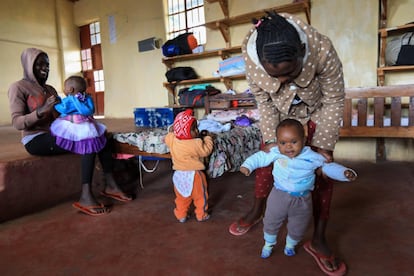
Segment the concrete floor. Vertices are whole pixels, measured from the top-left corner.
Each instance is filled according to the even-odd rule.
[[[143,173],[145,189],[137,188],[137,198],[129,203],[114,203],[114,210],[105,217],[92,217],[78,213],[71,206],[72,200],[44,211],[0,224],[0,275],[323,275],[312,258],[303,248],[299,246],[296,257],[283,256],[283,240],[286,233],[284,229],[280,233],[280,244],[269,259],[264,260],[259,257],[262,244],[262,223],[243,236],[235,237],[228,233],[228,225],[248,210],[252,202],[254,177],[245,177],[238,173],[228,173],[209,182],[211,220],[202,223],[196,222],[194,218],[183,224],[177,222],[173,214],[174,195],[171,183],[171,162],[164,159],[154,173]],[[336,160],[355,169],[359,175],[359,179],[352,183],[338,183],[335,188],[327,237],[331,245],[348,266],[348,275],[414,275],[414,219],[414,177],[413,162],[389,162],[377,163]],[[1,148],[7,148],[5,137],[11,138],[10,128],[0,126]],[[107,121],[111,130],[123,129],[122,124],[116,121]],[[305,240],[310,238],[312,231],[311,225]],[[154,161],[146,161],[150,168]]]

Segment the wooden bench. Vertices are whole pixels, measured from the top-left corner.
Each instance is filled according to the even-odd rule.
[[[70,199],[78,199],[81,190],[80,179],[80,156],[71,154],[55,156],[32,156],[25,152],[20,155],[7,158],[0,159],[0,223],[12,219],[46,209]],[[24,147],[20,144],[16,144],[16,147]]]
[[[10,125],[0,127],[0,223],[49,208],[56,205],[69,200],[78,200],[81,190],[80,180],[81,178],[81,164],[80,155],[71,154],[67,154],[55,156],[33,156],[27,153],[20,141],[21,137],[21,133]],[[135,129],[133,118],[123,119],[109,119],[101,120],[110,129],[114,131],[127,130]],[[104,183],[102,175],[102,170],[96,157],[97,163],[95,169],[93,181],[93,187],[97,190],[102,189]]]
[[[371,87],[347,88],[346,92],[344,112],[343,125],[340,130],[340,137],[357,137],[376,138],[377,142],[376,151],[376,157],[377,161],[386,160],[384,138],[414,138],[414,84],[408,85],[399,85]]]

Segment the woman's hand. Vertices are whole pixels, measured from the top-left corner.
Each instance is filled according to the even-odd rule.
[[[38,117],[40,118],[46,116],[44,115],[49,114],[53,113],[54,109],[54,107],[58,102],[59,104],[59,98],[54,95],[53,95],[49,97],[48,97],[43,105],[37,108],[36,112]]]
[[[314,150],[324,156],[326,160],[326,163],[329,163],[334,161],[333,155],[333,151],[327,150],[320,148],[314,148]]]

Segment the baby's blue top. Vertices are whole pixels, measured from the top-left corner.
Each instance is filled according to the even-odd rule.
[[[95,110],[93,101],[90,96],[86,94],[79,93],[75,95],[69,95],[62,99],[61,103],[55,105],[55,109],[61,114],[60,117],[63,117],[69,115],[77,114],[86,116],[90,116],[94,114]]]
[[[315,175],[315,170],[320,167],[322,167],[322,171],[330,178],[340,181],[349,181],[344,175],[344,171],[349,169],[335,162],[326,163],[326,159],[320,154],[314,151],[310,147],[305,146],[299,155],[293,158],[289,158],[288,156],[281,154],[278,147],[274,147],[267,153],[263,151],[260,151],[247,158],[241,166],[247,168],[252,172],[258,168],[265,167],[273,163],[273,168],[274,186],[278,189],[289,192],[301,192],[314,189]]]

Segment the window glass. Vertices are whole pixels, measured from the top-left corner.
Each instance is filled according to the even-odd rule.
[[[182,33],[188,32],[192,32],[196,38],[199,44],[206,44],[206,34],[204,10],[204,0],[168,0],[167,5],[168,3],[168,28],[167,39],[171,39]]]
[[[97,70],[93,72],[94,77],[94,81],[95,91],[98,92],[103,91],[105,90],[104,83],[104,74],[103,70]]]
[[[91,49],[83,49],[85,50],[81,50],[81,57],[82,67],[82,71],[92,70],[92,64]]]
[[[92,47],[94,45],[101,44],[100,27],[100,23],[98,22],[94,22],[90,24],[90,33],[91,43]]]

